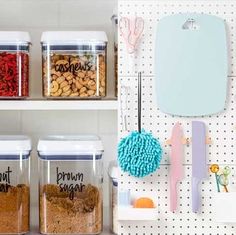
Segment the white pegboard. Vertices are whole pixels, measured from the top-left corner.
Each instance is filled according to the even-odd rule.
[[[206,124],[209,137],[211,137],[213,144],[208,147],[208,163],[232,164],[236,164],[236,145],[235,147],[236,139],[236,98],[235,94],[236,88],[236,77],[229,77],[228,101],[225,109],[222,113],[210,116],[191,118],[186,118],[168,115],[159,110],[156,103],[155,90],[155,83],[153,77],[143,77],[142,84],[142,127],[146,130],[153,133],[153,135],[159,139],[164,148],[164,157],[162,163],[163,164],[169,163],[169,153],[170,147],[165,145],[166,140],[170,138],[173,126],[178,120],[182,125],[185,137],[191,138],[191,131],[192,127],[191,122],[194,120],[201,120]],[[136,77],[121,77],[121,82],[130,87],[128,95],[127,120],[128,131],[135,130],[137,129],[137,84],[138,82]],[[191,164],[192,155],[191,154],[191,144],[185,147],[185,163]],[[128,134],[121,129],[120,130],[120,136],[123,137]],[[122,124],[120,118],[120,127]],[[125,94],[121,94],[122,98]]]
[[[134,60],[134,65],[139,68],[139,71],[143,71],[145,76],[154,76],[154,71],[156,30],[158,21],[165,16],[178,13],[201,13],[215,15],[224,19],[227,25],[229,52],[229,76],[235,75],[236,69],[236,45],[235,41],[236,33],[236,1],[207,1],[209,0],[201,1],[170,1],[119,1],[119,16],[126,16],[133,17],[137,15],[144,18],[145,22],[145,27],[138,52],[134,55],[130,55],[126,53],[126,46],[122,39],[119,43],[119,64],[120,68],[119,73],[120,76],[132,76],[136,74],[138,70],[133,70],[132,66],[128,63],[131,59]]]
[[[203,205],[200,214],[195,214],[191,212],[191,145],[185,147],[185,179],[180,185],[179,191],[180,195],[179,210],[175,213],[169,212],[169,157],[170,147],[165,145],[165,141],[170,138],[172,128],[177,121],[182,124],[185,136],[191,138],[191,121],[196,120],[203,121],[207,127],[209,135],[214,143],[208,147],[208,164],[215,163],[222,165],[226,164],[234,168],[236,164],[236,63],[236,1],[226,1],[222,0],[214,1],[189,1],[185,0],[173,1],[164,1],[119,1],[119,16],[140,16],[144,18],[145,22],[145,30],[143,35],[138,53],[132,57],[126,53],[126,48],[120,36],[119,41],[119,77],[120,85],[130,86],[128,94],[128,109],[127,114],[128,132],[137,129],[137,80],[136,75],[138,71],[143,71],[142,93],[142,126],[148,131],[152,132],[155,137],[159,138],[164,150],[164,154],[161,169],[154,174],[143,179],[137,179],[122,173],[120,176],[120,189],[129,189],[134,192],[145,192],[149,191],[157,195],[159,201],[158,210],[159,208],[159,221],[138,223],[128,221],[120,223],[120,229],[119,234],[124,235],[236,235],[236,224],[225,224],[219,223],[214,220],[214,215],[213,196],[216,191],[215,179],[213,175],[209,174],[209,179],[204,182],[201,186],[203,198]],[[224,19],[226,23],[228,31],[230,62],[227,105],[224,111],[218,114],[209,116],[194,118],[190,118],[176,117],[162,113],[156,105],[154,67],[155,57],[154,53],[155,49],[155,38],[157,23],[163,16],[178,13],[187,13],[185,12],[203,13],[215,15]],[[128,134],[122,130],[122,124],[121,111],[119,107],[119,137],[122,138]],[[119,99],[122,100],[125,96],[121,92]],[[130,66],[133,64],[129,62],[134,59],[134,69]],[[236,187],[233,185],[232,190],[236,192]],[[235,174],[232,178],[236,184]],[[214,90],[214,83],[212,86]]]
[[[216,193],[215,175],[209,173],[209,178],[200,185],[199,190],[201,194],[201,208],[199,213],[192,213],[191,200],[191,174],[192,170],[191,166],[185,166],[185,179],[179,184],[178,191],[179,201],[177,205],[178,209],[175,213],[170,212],[169,208],[170,204],[169,193],[169,186],[168,182],[169,178],[169,166],[161,166],[158,172],[150,176],[143,179],[134,179],[126,174],[122,174],[126,179],[125,181],[121,181],[121,187],[127,188],[131,188],[136,192],[148,192],[153,193],[155,190],[158,200],[158,213],[159,217],[157,221],[153,222],[148,222],[138,223],[127,221],[120,224],[120,235],[189,235],[236,235],[236,224],[231,224],[217,223],[214,215],[216,206],[213,204]],[[231,191],[236,191],[236,187],[234,182],[236,182],[235,171],[235,167],[231,166],[232,170],[232,184],[230,188]]]

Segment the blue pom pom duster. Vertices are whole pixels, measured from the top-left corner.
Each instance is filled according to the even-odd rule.
[[[137,177],[143,177],[148,175],[152,173],[158,169],[162,158],[162,149],[158,140],[153,137],[151,133],[147,133],[145,130],[141,129],[141,73],[139,73],[138,86],[138,130],[140,131],[135,131],[131,132],[128,136],[121,140],[118,146],[118,159],[119,165],[124,172],[128,172],[131,175]]]
[[[129,172],[131,176],[139,177],[143,177],[148,175],[154,172],[159,168],[160,162],[162,158],[162,149],[158,140],[153,137],[151,133],[148,133],[143,130],[140,133],[137,131],[132,132],[125,138],[120,141],[118,148],[118,158],[119,164],[121,168],[124,172]]]

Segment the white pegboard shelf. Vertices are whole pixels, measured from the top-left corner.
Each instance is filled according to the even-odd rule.
[[[158,219],[158,209],[156,208],[139,208],[139,209],[131,207],[119,207],[118,214],[118,220],[121,221],[154,221]]]
[[[27,100],[0,100],[0,110],[117,110],[118,106],[118,101],[114,99],[98,100],[52,100],[38,99],[34,99],[30,100],[26,99]]]

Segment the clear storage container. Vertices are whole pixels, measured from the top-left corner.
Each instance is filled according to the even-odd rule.
[[[25,32],[5,31],[0,31],[0,99],[21,98],[25,98],[29,96],[29,58],[30,38],[29,33]]]
[[[41,39],[43,60],[42,64],[43,82],[43,96],[49,98],[61,98],[88,99],[101,98],[106,96],[106,88],[107,52],[107,37],[105,32],[96,31],[71,31],[65,32],[59,31],[61,32],[44,32]]]
[[[109,189],[110,211],[110,229],[114,234],[118,234],[118,167],[116,162],[115,161],[111,161],[113,162],[110,162],[108,171],[109,179]]]
[[[112,21],[114,37],[114,69],[115,85],[115,95],[117,98],[118,94],[118,18],[117,14],[114,14],[111,19]]]
[[[30,184],[29,179],[30,169],[30,160],[31,142],[29,138],[25,136],[0,136],[0,234],[23,234],[27,233],[30,229]]]
[[[102,230],[103,221],[102,196],[103,166],[102,161],[103,147],[99,138],[95,136],[53,136],[39,140],[38,147],[40,175],[40,186],[39,190],[40,194],[40,232],[44,234],[99,234]]]

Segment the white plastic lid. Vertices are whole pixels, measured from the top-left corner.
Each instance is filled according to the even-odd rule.
[[[75,153],[75,154],[84,153],[100,153],[104,151],[103,146],[101,141],[99,137],[98,136],[90,135],[85,135],[83,136],[50,136],[40,139],[38,143],[38,150],[41,156],[42,155],[51,155],[55,154],[60,155],[69,155]]]
[[[18,31],[0,31],[0,44],[13,43],[31,43],[31,39],[29,34],[28,32]]]
[[[48,32],[43,32],[41,38],[41,42],[52,43],[50,44],[58,45],[66,43],[80,42],[87,43],[103,43],[108,41],[108,39],[106,33],[102,31],[46,31]]]
[[[119,172],[117,163],[116,161],[112,161],[109,163],[108,174],[112,179],[118,179],[118,172]]]
[[[21,135],[0,135],[0,155],[4,154],[8,154],[31,151],[31,141],[29,137]]]

